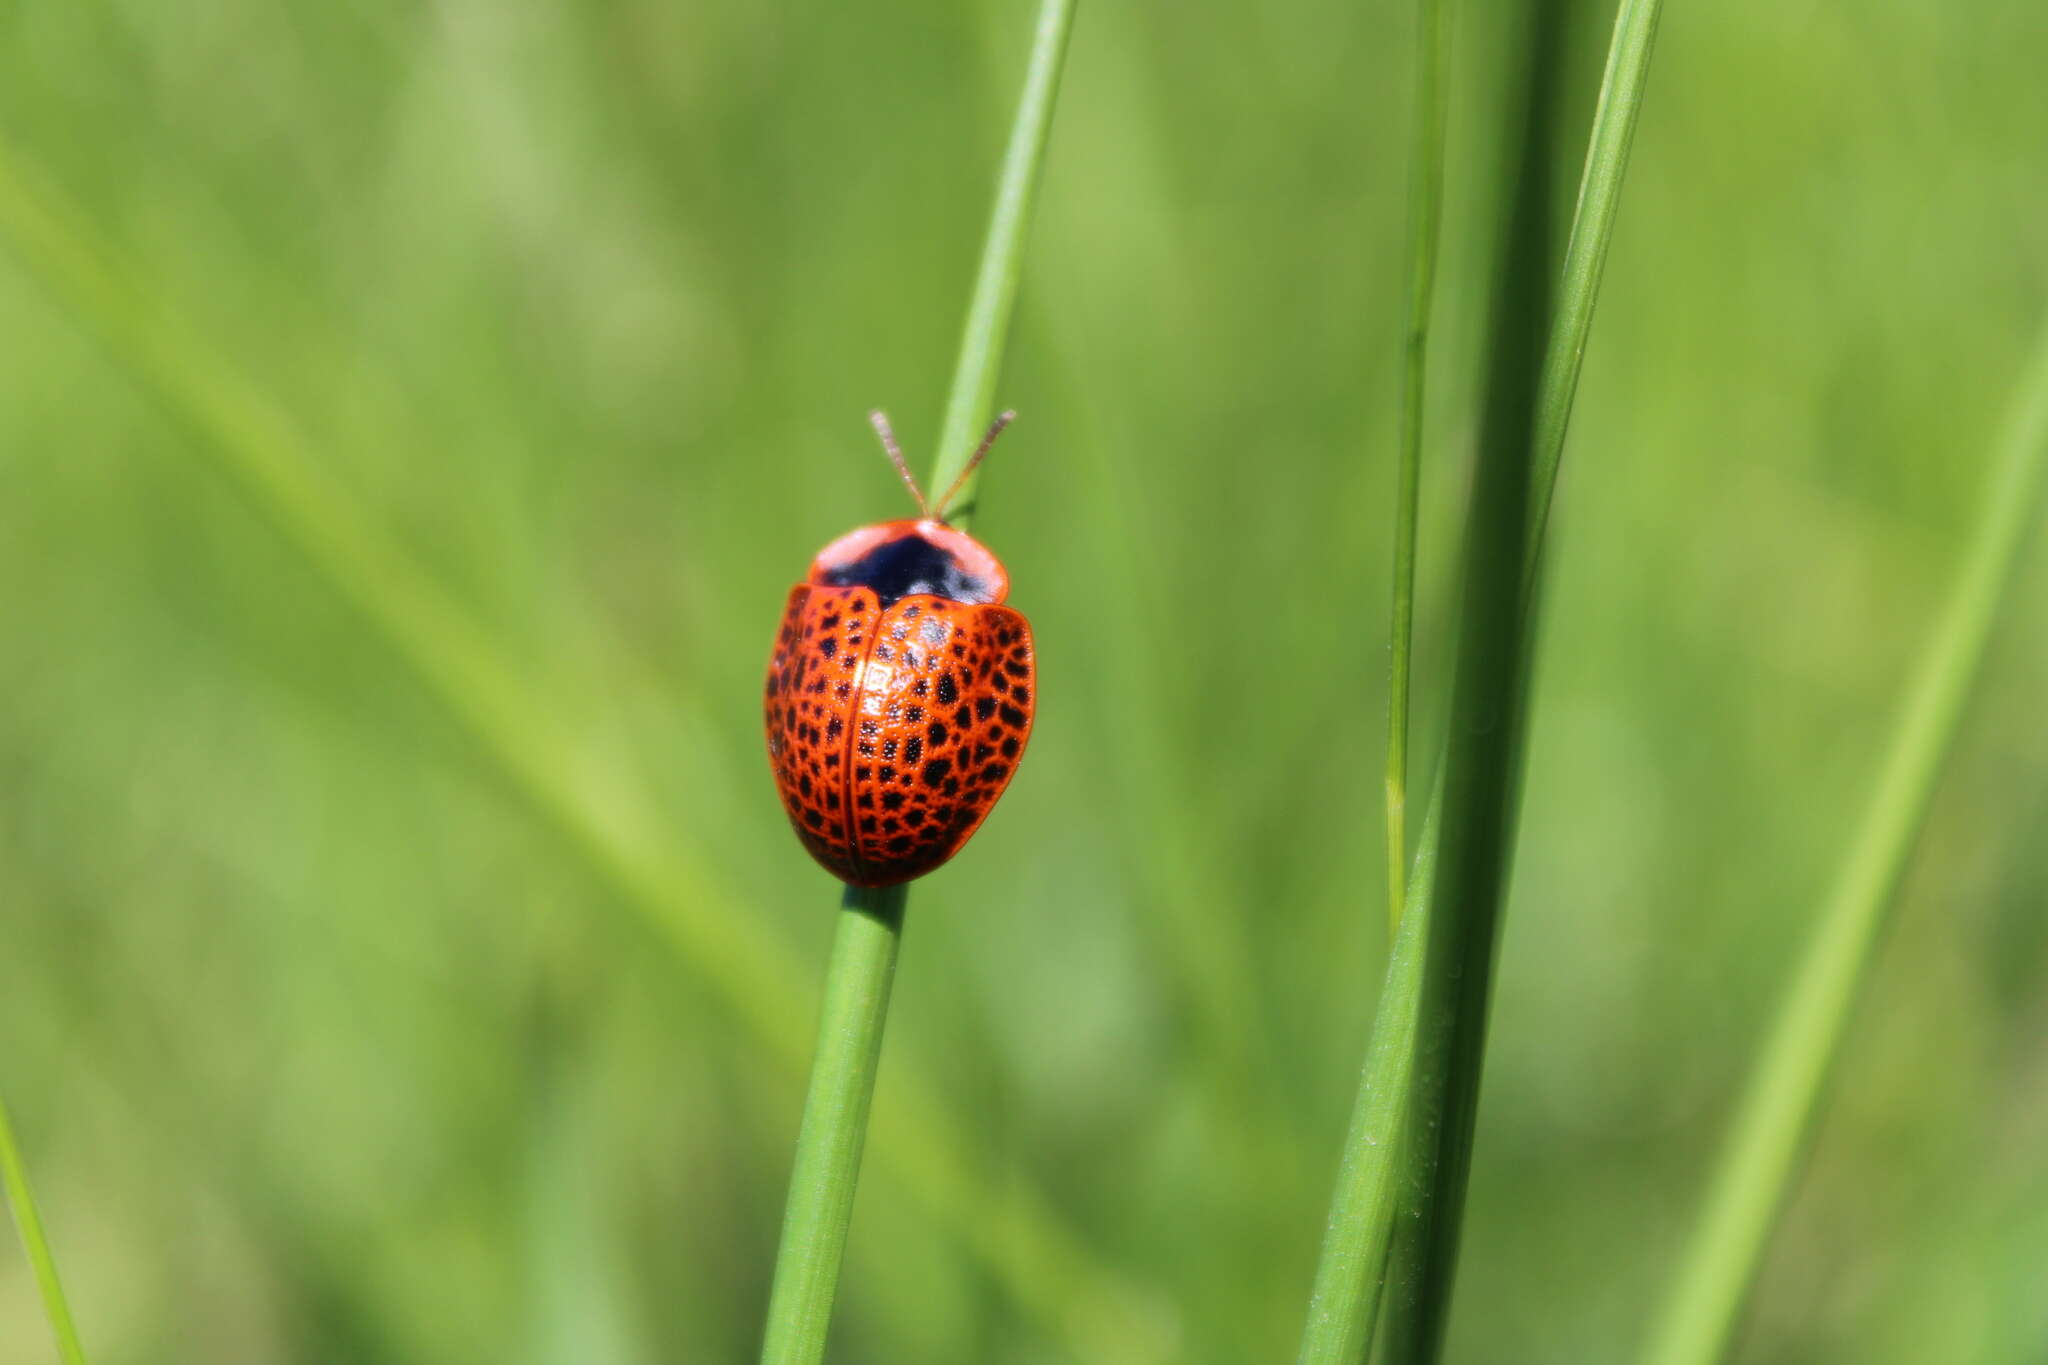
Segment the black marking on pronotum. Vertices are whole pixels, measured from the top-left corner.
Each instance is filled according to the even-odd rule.
[[[881,544],[852,562],[824,570],[821,581],[828,586],[866,587],[875,592],[884,609],[906,596],[932,595],[970,604],[990,603],[996,599],[986,583],[965,572],[951,553],[912,533]]]

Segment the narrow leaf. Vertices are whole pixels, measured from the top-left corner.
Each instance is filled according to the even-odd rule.
[[[57,1271],[56,1266],[4,1101],[0,1101],[0,1184],[10,1205],[21,1241],[30,1262],[53,1337],[64,1365],[85,1365],[86,1358]]]
[[[1991,634],[1999,601],[2009,585],[2026,531],[2036,520],[2048,471],[2048,336],[2025,377],[1985,493],[1984,507],[1959,577],[1906,696],[1863,821],[1749,1079],[1693,1236],[1656,1325],[1645,1359],[1655,1365],[1710,1365],[1724,1356],[1813,1128],[1831,1071],[1865,981]]]

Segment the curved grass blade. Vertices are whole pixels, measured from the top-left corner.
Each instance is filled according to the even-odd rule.
[[[815,1058],[797,1146],[761,1356],[763,1365],[810,1365],[822,1359],[849,1225],[905,906],[906,887],[876,892],[846,889],[826,980]],[[1004,160],[928,488],[940,496],[965,474],[950,521],[964,529],[971,516],[977,471],[967,464],[991,409],[1021,274],[1025,233],[1044,157],[1074,10],[1074,0],[1044,0]]]
[[[1390,934],[1397,932],[1406,901],[1408,749],[1420,470],[1425,407],[1428,337],[1437,263],[1443,191],[1446,51],[1441,0],[1419,0],[1416,64],[1415,132],[1411,155],[1409,269],[1399,439],[1390,656],[1389,713],[1385,792]]]
[[[465,731],[486,763],[616,899],[645,923],[778,1064],[795,1073],[807,1063],[810,1040],[791,1002],[807,995],[796,954],[745,912],[746,898],[715,878],[698,851],[661,824],[624,773],[594,766],[550,707],[527,686],[492,640],[322,467],[295,423],[231,363],[163,306],[76,208],[17,163],[0,143],[0,233],[31,272],[194,437],[190,448],[212,460],[383,640]],[[1012,1178],[994,1181],[962,1128],[921,1075],[899,1067],[885,1114],[881,1163],[928,1215],[951,1226],[1020,1305],[1052,1335],[1087,1357],[1148,1359],[1157,1335],[1149,1298],[1096,1258],[1044,1200]],[[998,1184],[1002,1198],[974,1195]]]
[[[85,1365],[86,1359],[57,1271],[4,1101],[0,1101],[0,1184],[13,1211],[19,1236],[32,1268],[56,1345],[63,1365]]]
[[[1864,819],[1746,1086],[1700,1216],[1644,1358],[1655,1365],[1710,1365],[1725,1355],[1779,1212],[1798,1169],[1832,1070],[1986,649],[2000,599],[2011,581],[2025,533],[2036,520],[2048,476],[2048,336],[2022,383],[1963,568],[1907,694]]]
[[[1508,258],[1496,306],[1488,404],[1467,532],[1459,651],[1451,728],[1384,992],[1396,1005],[1378,1017],[1332,1210],[1301,1360],[1319,1365],[1356,1361],[1374,1334],[1373,1313],[1389,1283],[1400,1291],[1386,1304],[1378,1332],[1388,1362],[1431,1361],[1440,1349],[1456,1255],[1498,925],[1519,784],[1523,676],[1532,636],[1538,555],[1653,44],[1660,0],[1624,0],[1614,33],[1558,296],[1549,289],[1548,207],[1552,54],[1558,30],[1553,7],[1536,4]],[[1399,1190],[1414,1195],[1395,1238]]]

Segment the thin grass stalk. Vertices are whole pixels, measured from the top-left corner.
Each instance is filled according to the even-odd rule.
[[[1540,544],[1644,85],[1659,8],[1658,0],[1625,0],[1618,17],[1555,307],[1548,285],[1549,156],[1556,13],[1538,3],[1521,113],[1524,121],[1506,262],[1496,307],[1488,402],[1465,550],[1464,604],[1451,725],[1393,954],[1335,1194],[1300,1360],[1317,1364],[1357,1361],[1376,1337],[1387,1362],[1433,1361],[1440,1349],[1466,1178],[1497,926],[1519,779],[1522,680],[1533,632]]]
[[[1380,1309],[1392,1228],[1399,1213],[1401,1164],[1395,1157],[1407,1139],[1419,1045],[1423,952],[1435,871],[1435,845],[1443,787],[1438,786],[1425,818],[1413,877],[1405,883],[1411,907],[1400,919],[1380,999],[1318,1264],[1298,1360],[1299,1365],[1354,1365],[1364,1359]]]
[[[1453,1286],[1476,1121],[1487,1018],[1518,805],[1528,673],[1540,592],[1540,553],[1569,419],[1652,55],[1662,0],[1623,0],[1618,10],[1559,284],[1549,288],[1548,231],[1557,52],[1565,19],[1564,6],[1537,4],[1517,192],[1494,344],[1472,524],[1468,529],[1466,595],[1446,757],[1446,813],[1425,966],[1424,1029],[1444,1028],[1424,1054],[1405,1158],[1417,1197],[1415,1222],[1395,1269],[1402,1278],[1384,1327],[1387,1365],[1423,1365],[1440,1359]]]
[[[85,1365],[86,1358],[62,1285],[5,1103],[0,1100],[0,1187],[4,1189],[25,1252],[28,1258],[59,1355],[64,1365]]]
[[[1535,592],[1535,561],[1543,544],[1574,397],[1620,202],[1622,185],[1633,144],[1662,8],[1662,0],[1621,0],[1593,120],[1564,262],[1553,333],[1546,350],[1539,392],[1530,513],[1528,594]]]
[[[1900,884],[1989,643],[2000,600],[2009,588],[2027,531],[2036,522],[2048,476],[2048,335],[2023,377],[1961,571],[1908,691],[1861,825],[1749,1078],[1693,1235],[1651,1334],[1645,1360],[1653,1365],[1711,1365],[1726,1355],[1770,1237],[1807,1149],[1833,1067],[1894,906]]]
[[[1390,1311],[1408,1315],[1410,1331],[1394,1330],[1388,1341],[1405,1359],[1434,1360],[1449,1293],[1449,1270],[1455,1263],[1499,921],[1512,847],[1523,721],[1523,584],[1537,383],[1551,308],[1549,169],[1555,31],[1548,6],[1540,5],[1527,78],[1524,135],[1509,220],[1507,250],[1496,298],[1478,456],[1466,531],[1459,639],[1444,760],[1444,818],[1439,828],[1435,888],[1423,937],[1413,1141],[1396,1147],[1410,1157],[1420,1208],[1419,1278]]]
[[[818,1042],[798,1142],[764,1338],[762,1365],[812,1365],[823,1357],[850,1218],[907,894],[904,886],[877,892],[846,888],[824,990]],[[1043,0],[972,294],[928,488],[938,497],[960,477],[992,408],[1021,276],[1026,231],[1042,168],[1074,11],[1074,0]],[[969,471],[949,520],[964,530],[972,516],[978,471]]]
[[[17,162],[0,142],[0,234],[27,268],[192,435],[190,450],[211,460],[373,630],[467,734],[488,765],[604,887],[640,919],[777,1063],[796,1073],[809,1060],[811,1041],[790,1002],[807,994],[796,953],[746,911],[747,898],[715,877],[700,851],[650,810],[644,795],[619,772],[595,768],[484,631],[325,469],[286,412],[140,284],[141,276],[65,197]],[[996,1181],[959,1123],[921,1073],[897,1066],[878,1159],[926,1213],[951,1227],[1025,1311],[1082,1357],[1149,1360],[1161,1349],[1152,1299],[1097,1259],[1048,1202],[1015,1173]]]
[[[1025,235],[1039,182],[1075,8],[1075,0],[1042,0],[1023,86],[1003,163],[936,449],[934,470],[928,486],[936,492],[952,486],[996,408],[995,396],[1023,266]],[[975,490],[981,474],[978,469],[961,488],[949,521],[965,530],[975,510]]]
[[[1389,935],[1397,932],[1406,901],[1408,749],[1420,470],[1424,425],[1428,339],[1438,255],[1444,174],[1445,71],[1446,57],[1441,0],[1418,0],[1414,139],[1411,154],[1408,290],[1400,413],[1390,645],[1389,720],[1385,784]]]
[[[900,938],[906,895],[902,886],[878,891],[845,888],[820,1014],[816,1054],[802,1120],[769,1309],[762,1356],[763,1365],[808,1365],[822,1358],[849,1225]]]

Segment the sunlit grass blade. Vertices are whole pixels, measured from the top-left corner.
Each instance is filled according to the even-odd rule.
[[[1538,555],[1652,53],[1661,0],[1624,0],[1618,11],[1559,285],[1550,286],[1548,228],[1561,5],[1535,5],[1522,145],[1493,343],[1468,539],[1459,650],[1445,760],[1444,814],[1422,992],[1423,1043],[1412,1129],[1418,1140],[1402,1148],[1412,1186],[1420,1192],[1412,1255],[1385,1323],[1386,1360],[1393,1365],[1437,1360],[1447,1323],[1469,1174],[1499,925],[1513,849],[1526,703],[1526,679],[1538,602]]]
[[[1385,1302],[1380,1339],[1389,1362],[1433,1361],[1440,1347],[1456,1256],[1496,943],[1518,796],[1524,677],[1531,643],[1539,546],[1639,107],[1659,9],[1657,0],[1625,0],[1618,17],[1558,293],[1551,286],[1547,224],[1558,19],[1554,6],[1536,4],[1525,96],[1515,107],[1522,133],[1488,376],[1486,407],[1468,525],[1451,726],[1417,866],[1432,869],[1408,893],[1335,1195],[1301,1360],[1318,1364],[1354,1361],[1374,1334],[1374,1310]],[[1396,1256],[1389,1257],[1398,1211],[1408,1217]],[[1411,1191],[1406,1205],[1389,1192]]]
[[[823,1357],[850,1220],[906,901],[906,889],[846,890],[826,979],[816,1055],[796,1149],[762,1352],[763,1365],[810,1365]],[[1044,157],[1074,10],[1073,0],[1044,0],[997,188],[928,489],[956,509],[948,519],[964,528],[972,513],[977,469],[968,464],[983,426],[991,415],[1021,273],[1026,229]]]
[[[1414,912],[1401,917],[1376,1013],[1366,1062],[1337,1180],[1299,1356],[1300,1365],[1351,1365],[1363,1359],[1381,1303],[1391,1235],[1402,1199],[1400,1151],[1407,1140],[1418,1051],[1425,939],[1434,878],[1435,839],[1442,805],[1434,798],[1421,832],[1421,846],[1407,891]]]
[[[58,1353],[65,1365],[85,1365],[86,1358],[63,1290],[4,1100],[0,1100],[0,1181],[34,1275]]]
[[[188,448],[216,464],[448,710],[488,764],[619,902],[648,925],[689,972],[776,1063],[797,1074],[811,1055],[805,1010],[791,1005],[810,996],[797,955],[748,911],[748,899],[720,881],[684,833],[660,821],[628,774],[599,763],[572,740],[569,726],[525,683],[497,645],[324,469],[296,423],[233,364],[163,305],[82,214],[0,147],[0,239],[194,437]],[[952,1228],[1028,1314],[1081,1355],[1144,1358],[1151,1334],[1149,1302],[1116,1271],[1100,1263],[1044,1199],[1009,1175],[1001,1199],[976,1198],[991,1182],[983,1160],[935,1089],[909,1065],[895,1068],[879,1162],[928,1215]]]
[[[1390,643],[1389,720],[1385,784],[1389,933],[1397,931],[1406,901],[1408,746],[1421,455],[1423,442],[1429,326],[1437,263],[1444,176],[1445,46],[1441,0],[1419,0],[1413,138],[1411,153],[1408,300],[1403,350]]]
[[[848,887],[840,914],[820,1012],[815,1058],[798,1141],[762,1353],[765,1365],[790,1365],[822,1359],[851,1214],[898,949],[905,898],[903,887],[871,892]]]
[[[1556,314],[1539,385],[1528,550],[1532,563],[1541,549],[1573,402],[1620,201],[1622,184],[1631,152],[1662,7],[1662,0],[1621,0],[1592,125],[1556,302]],[[1534,593],[1535,577],[1532,571],[1527,592]]]
[[[1860,828],[1747,1083],[1696,1227],[1644,1356],[1653,1365],[1710,1365],[1724,1357],[1821,1106],[1830,1072],[1848,1027],[1991,635],[1999,601],[2010,583],[2027,530],[2038,518],[2048,471],[2048,337],[2025,377],[1984,496],[1984,506],[1959,577],[1908,691]]]
[[[996,411],[995,395],[1022,271],[1025,238],[1043,162],[1076,0],[1042,0],[1025,79],[999,175],[995,199],[937,443],[930,488],[945,490],[960,476],[983,428]],[[950,522],[964,529],[972,517],[978,470],[960,490]]]

